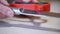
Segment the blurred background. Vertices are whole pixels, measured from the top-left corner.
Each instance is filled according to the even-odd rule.
[[[60,16],[59,18],[60,14],[60,0],[39,0],[37,1],[44,2],[50,2],[51,4],[51,8],[50,12],[57,13],[58,16],[57,17],[44,15],[40,16],[41,19],[46,19],[48,21],[45,23],[36,23],[30,22],[30,19],[22,18],[16,18],[16,17],[5,19],[0,20],[0,34],[60,34]],[[28,0],[26,0],[26,1],[27,1]]]

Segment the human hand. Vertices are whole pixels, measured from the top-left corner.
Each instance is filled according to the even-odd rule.
[[[14,12],[8,7],[1,4],[0,5],[0,19],[2,19],[12,17],[14,16]]]

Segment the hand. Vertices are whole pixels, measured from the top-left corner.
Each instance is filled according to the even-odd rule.
[[[3,5],[4,4],[0,4],[0,19],[8,18],[9,17],[13,17],[14,16],[14,12],[8,7]]]
[[[9,5],[7,1],[8,0],[0,0],[0,2],[1,2],[6,5]]]

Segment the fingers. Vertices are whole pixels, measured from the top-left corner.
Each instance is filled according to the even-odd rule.
[[[7,17],[1,12],[0,13],[0,19],[3,19]]]
[[[14,12],[9,8],[7,8],[6,15],[8,17],[13,17],[14,16]]]
[[[8,0],[0,0],[0,2],[6,5],[9,5],[7,1]]]
[[[13,17],[14,16],[14,12],[8,7],[4,6],[5,5],[0,4],[0,18],[6,18]]]

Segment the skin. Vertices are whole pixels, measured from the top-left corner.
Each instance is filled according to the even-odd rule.
[[[14,12],[8,7],[3,5],[4,4],[7,5],[9,5],[6,0],[0,0],[3,4],[2,5],[0,2],[0,19],[2,19],[9,18],[14,16]]]

